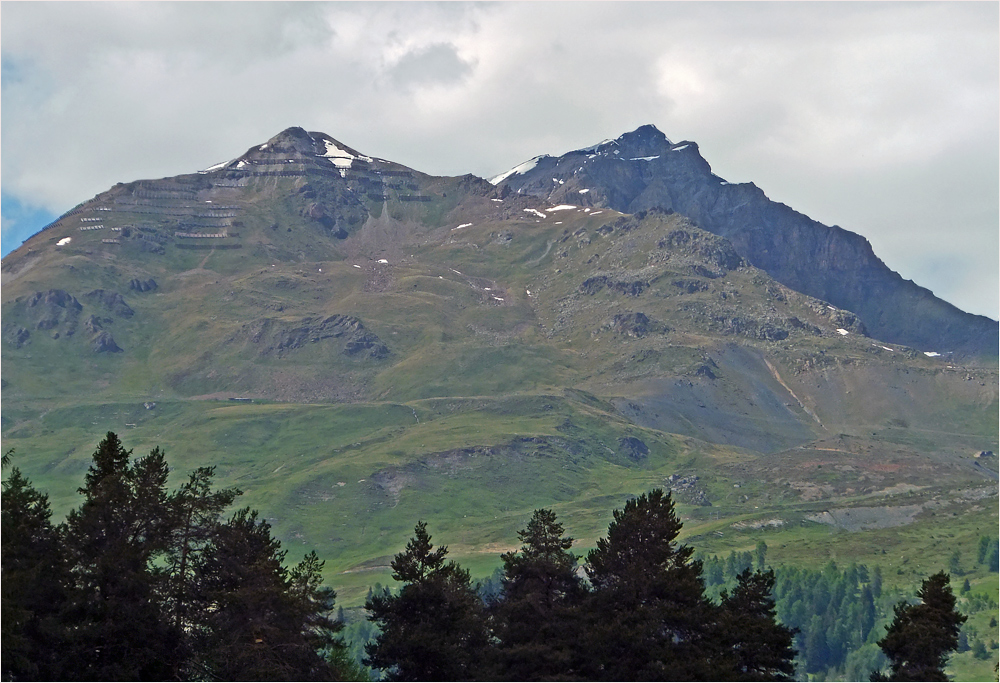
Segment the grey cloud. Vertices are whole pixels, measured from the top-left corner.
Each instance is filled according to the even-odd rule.
[[[755,181],[768,195],[816,218],[866,235],[889,266],[939,293],[955,285],[952,301],[965,309],[997,316],[1000,277],[996,248],[997,222],[1000,11],[995,3],[572,3],[3,3],[2,171],[5,194],[60,212],[119,181],[189,172],[228,159],[292,124],[327,132],[360,150],[438,174],[491,176],[539,153],[559,154],[652,122],[673,139],[695,139],[718,174],[734,182]],[[948,268],[980,274],[972,285]],[[949,255],[935,266],[931,254]]]
[[[457,53],[455,46],[445,43],[438,43],[407,52],[388,72],[394,85],[408,88],[431,84],[454,84],[471,73],[473,66],[462,59]]]

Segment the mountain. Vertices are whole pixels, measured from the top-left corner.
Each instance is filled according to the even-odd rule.
[[[707,550],[750,547],[765,529],[775,562],[878,552],[898,525],[910,525],[903,579],[931,566],[995,520],[995,510],[980,501],[995,494],[997,445],[996,322],[991,352],[975,319],[924,296],[900,313],[886,304],[915,291],[870,257],[871,283],[896,282],[873,320],[868,301],[853,308],[840,301],[856,283],[819,296],[782,281],[784,271],[746,249],[757,233],[788,250],[775,261],[855,279],[867,242],[771,203],[753,186],[728,186],[714,178],[692,144],[671,145],[656,129],[647,128],[560,158],[541,157],[492,182],[473,176],[439,177],[359,151],[325,134],[292,127],[230,161],[187,175],[119,184],[74,208],[2,261],[2,437],[24,472],[50,494],[57,515],[73,506],[94,445],[111,429],[138,453],[161,445],[178,477],[200,465],[215,465],[220,485],[239,485],[284,542],[318,549],[347,605],[360,600],[421,518],[475,572],[488,575],[535,507],[553,508],[584,547],[605,532],[610,510],[653,485],[674,488],[689,536]],[[952,513],[954,538],[942,546],[938,531]],[[957,329],[964,329],[966,342],[947,345]],[[938,338],[898,342],[935,331]]]
[[[998,323],[986,317],[965,313],[889,269],[874,253],[867,239],[836,226],[829,227],[768,198],[752,183],[731,184],[714,174],[694,141],[672,142],[651,124],[620,137],[557,157],[541,156],[493,179],[493,183],[505,183],[518,193],[534,195],[554,203],[568,202],[608,207],[627,213],[653,208],[671,209],[691,219],[699,227],[728,239],[739,254],[784,285],[856,313],[873,337],[926,350],[949,351],[962,355],[998,355]]]

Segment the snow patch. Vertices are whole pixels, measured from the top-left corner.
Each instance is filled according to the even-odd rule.
[[[842,328],[837,328],[836,331],[839,335],[845,336],[849,334],[849,331],[846,330]]]
[[[206,173],[222,169],[232,162],[230,161],[218,163],[205,169],[202,173]]]
[[[474,224],[470,223],[466,223],[458,226],[452,229],[452,231],[458,230],[463,228],[472,226]]]
[[[881,348],[888,351],[895,351],[892,348],[880,345],[880,349]]]
[[[690,146],[686,144],[674,148],[670,151],[680,151],[685,149],[689,147]]]
[[[61,239],[56,243],[56,246],[62,246],[69,243],[70,242],[72,238],[70,237],[66,237]]]
[[[360,270],[361,266],[356,264],[351,264],[354,266],[352,267],[359,268]]]
[[[388,261],[385,259],[379,259],[377,262],[380,264],[388,264]]]
[[[318,155],[323,158],[328,158],[341,172],[342,176],[346,175],[346,170],[350,168],[353,160],[357,159],[362,161],[371,162],[373,158],[362,155],[355,155],[345,150],[338,147],[336,143],[330,140],[323,140],[326,149],[325,153]]]
[[[592,216],[598,215],[602,213],[602,211],[595,211],[589,214]]]
[[[923,352],[925,356],[932,357],[938,357],[942,355],[941,353],[930,351],[927,351]]]
[[[547,218],[546,214],[543,213],[535,209],[525,208],[527,209],[523,209],[524,212],[533,214],[542,218]]]
[[[488,180],[492,185],[497,185],[510,176],[516,174],[523,174],[533,169],[537,164],[539,160],[546,155],[540,155],[526,161],[510,170],[491,179]]]
[[[500,199],[491,199],[491,201],[496,202],[501,202],[504,200]]]
[[[551,212],[574,209],[577,207],[573,205],[564,205],[566,204],[546,209],[546,211]],[[544,214],[543,215],[544,218]]]
[[[659,158],[659,154],[655,156],[650,156],[644,157],[632,158],[629,160],[635,161],[639,160],[646,161],[651,161]]]

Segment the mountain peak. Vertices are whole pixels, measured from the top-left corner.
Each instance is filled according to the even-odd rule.
[[[640,141],[665,143],[669,145],[673,144],[654,124],[645,124],[630,132],[621,135],[618,140]]]

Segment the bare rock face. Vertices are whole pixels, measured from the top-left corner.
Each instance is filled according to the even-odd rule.
[[[959,355],[998,355],[998,321],[964,312],[889,269],[874,253],[866,238],[836,226],[827,226],[770,199],[752,183],[730,184],[714,174],[694,142],[673,143],[652,125],[641,128],[591,148],[571,152],[559,157],[540,157],[532,169],[510,175],[502,181],[512,192],[536,196],[555,203],[570,200],[571,194],[585,187],[590,202],[630,214],[657,208],[683,214],[702,229],[728,239],[734,253],[719,253],[712,257],[720,269],[732,269],[740,258],[763,270],[784,285],[856,314],[860,327],[876,338],[927,350],[951,351]],[[683,235],[667,237],[681,244]]]

